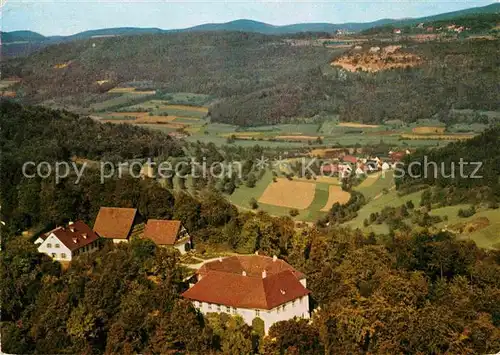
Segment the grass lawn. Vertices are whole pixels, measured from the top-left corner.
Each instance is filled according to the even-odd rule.
[[[383,234],[390,232],[386,224],[378,225],[374,224],[365,228],[363,225],[364,219],[369,219],[371,213],[380,212],[385,207],[398,207],[410,200],[414,203],[415,206],[418,206],[420,202],[422,191],[417,192],[403,196],[399,196],[397,191],[391,190],[389,193],[381,195],[380,197],[371,201],[360,210],[356,218],[344,224],[344,225],[352,227],[354,229],[359,228],[366,232],[373,232]]]
[[[250,209],[249,202],[252,197],[258,200],[270,183],[274,183],[272,181],[273,174],[267,169],[266,172],[262,178],[256,184],[255,188],[249,188],[243,185],[236,189],[232,195],[228,197],[229,201],[238,207],[246,210]],[[298,221],[304,221],[313,222],[326,213],[320,211],[328,201],[329,184],[325,183],[316,183],[315,194],[313,201],[307,209],[299,210],[299,215],[292,218]],[[275,216],[289,216],[290,208],[284,207],[261,203],[259,203],[259,207],[257,211],[264,211]]]
[[[394,171],[390,170],[385,172],[385,174],[379,173],[381,175],[371,185],[362,183],[358,186],[353,189],[360,192],[368,199],[372,199],[381,194],[384,189],[390,190],[389,189],[394,186]]]
[[[448,216],[448,221],[444,221],[436,225],[439,227],[443,227],[446,225],[451,225],[470,222],[482,217],[486,217],[490,221],[490,225],[477,231],[459,236],[460,239],[469,239],[474,241],[479,247],[486,248],[495,248],[500,249],[500,209],[493,210],[493,209],[480,210],[473,216],[466,218],[461,218],[457,215],[459,209],[465,209],[470,207],[470,205],[465,204],[461,205],[449,206],[430,211],[430,215]]]
[[[234,204],[240,207],[246,208],[250,208],[249,203],[250,199],[254,197],[257,201],[272,180],[273,175],[272,175],[271,171],[267,170],[266,171],[262,178],[257,181],[255,187],[251,188],[247,187],[244,185],[237,187],[233,194],[228,197],[229,201]]]
[[[125,105],[129,103],[132,104],[135,100],[139,100],[143,99],[146,100],[153,95],[146,93],[141,93],[137,92],[133,94],[117,94],[119,95],[111,94],[109,95],[110,99],[90,105],[92,106],[90,107],[96,111],[102,111],[107,110],[119,105]]]

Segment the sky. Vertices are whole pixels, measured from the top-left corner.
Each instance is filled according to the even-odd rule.
[[[219,23],[243,18],[255,20],[277,25],[310,22],[342,23],[347,22],[367,22],[385,18],[394,18],[419,17],[490,4],[496,0],[385,0],[374,1],[360,0],[324,0],[320,1],[298,0],[247,1],[229,0],[196,1],[192,0],[179,1],[161,0],[28,0],[0,0],[2,6],[1,31],[30,30],[46,35],[71,35],[85,30],[116,27],[157,27],[163,29],[173,29],[184,28],[205,23]]]

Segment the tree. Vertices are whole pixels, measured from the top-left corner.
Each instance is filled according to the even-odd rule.
[[[257,209],[259,207],[256,199],[255,198],[251,198],[249,202],[250,207],[253,209]]]

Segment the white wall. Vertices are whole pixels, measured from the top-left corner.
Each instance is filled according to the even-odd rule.
[[[72,254],[71,250],[64,245],[52,232],[42,243],[38,248],[39,253],[44,253],[51,257],[53,260],[66,261],[70,261],[72,258]],[[64,258],[62,254],[66,254]]]
[[[91,252],[98,250],[98,240],[96,240],[92,243],[88,245],[73,252],[68,248],[52,233],[51,233],[41,244],[38,248],[39,253],[44,253],[51,257],[53,260],[62,261],[71,261],[74,256],[82,254],[82,253]]]
[[[116,244],[121,243],[128,243],[128,239],[111,239],[114,241],[112,242]]]
[[[265,331],[266,335],[268,333],[269,329],[274,323],[291,319],[295,317],[308,319],[310,317],[309,310],[309,300],[307,295],[270,310],[262,310],[227,307],[223,305],[210,304],[203,302],[192,301],[194,305],[202,314],[213,313],[224,313],[241,316],[246,323],[251,326],[254,318],[259,317],[264,321]]]

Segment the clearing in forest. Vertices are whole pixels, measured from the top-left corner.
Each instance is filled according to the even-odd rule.
[[[332,206],[336,203],[344,204],[348,202],[351,196],[349,192],[343,191],[341,187],[339,186],[334,185],[330,185],[329,187],[329,191],[328,200],[326,204],[321,210],[322,212],[326,212],[330,210]]]
[[[278,177],[277,182],[271,182],[261,196],[258,202],[266,204],[299,209],[307,209],[313,201],[315,196],[316,184],[313,183],[294,181]]]

